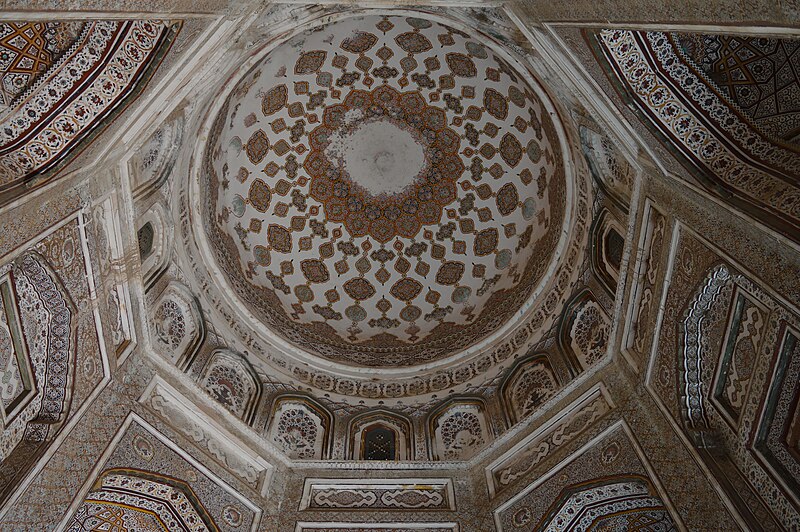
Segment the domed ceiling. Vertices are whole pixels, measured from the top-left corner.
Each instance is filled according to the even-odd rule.
[[[340,363],[370,367],[411,366],[442,359],[476,344],[517,319],[550,265],[565,221],[565,175],[554,110],[543,91],[487,45],[490,39],[432,21],[395,15],[346,18],[303,33],[272,49],[234,86],[211,131],[202,181],[207,235],[219,266],[236,295],[273,332],[309,353]]]

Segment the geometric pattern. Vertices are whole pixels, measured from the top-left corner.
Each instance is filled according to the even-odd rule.
[[[640,32],[617,30],[603,30],[588,39],[597,49],[597,56],[644,123],[693,174],[710,189],[725,195],[727,201],[792,238],[800,233],[800,189],[797,178],[800,173],[800,160],[796,147],[772,141],[739,110],[738,105],[721,96],[716,86],[685,54],[685,46],[674,35],[657,32]],[[782,67],[778,79],[771,83],[782,88],[785,80],[791,93],[794,81],[784,79]],[[750,64],[751,73],[765,74],[767,69]],[[748,76],[739,64],[735,69],[739,74],[728,73],[736,78]],[[726,61],[732,66],[737,60],[727,54]],[[795,106],[798,98],[793,95],[791,106]],[[792,116],[792,107],[785,110]]]
[[[189,485],[179,480],[145,471],[122,469],[110,469],[102,474],[69,523],[67,529],[71,532],[82,532],[88,530],[124,531],[129,530],[152,530],[197,532],[219,530],[213,519],[206,511]]]
[[[33,187],[41,185],[79,152],[81,146],[123,109],[128,101],[149,78],[178,30],[165,22],[142,20],[120,21],[105,20],[79,23],[0,23],[0,151],[0,203],[5,203]]]
[[[800,149],[800,43],[795,39],[755,38],[757,37],[702,34],[679,34],[671,37],[679,43],[684,56],[710,84],[719,88],[721,93],[746,115],[754,126],[778,143],[785,142],[791,143]]]
[[[32,86],[35,80],[53,65],[65,51],[76,43],[85,30],[86,23],[79,21],[67,22],[8,22],[0,23],[0,119],[11,111],[13,102]]]
[[[588,483],[568,487],[564,490],[536,529],[556,532],[577,530],[586,531],[621,530],[636,530],[652,532],[661,532],[677,530],[668,512],[660,498],[653,494],[653,490],[648,480],[640,476],[597,479]]]
[[[529,80],[481,42],[450,26],[416,18],[372,16],[339,20],[326,26],[326,31],[292,39],[269,54],[239,81],[212,127],[203,167],[204,223],[217,262],[236,293],[271,330],[313,355],[352,365],[409,366],[436,360],[477,343],[512,318],[548,269],[564,218],[565,184],[562,148],[547,100]]]

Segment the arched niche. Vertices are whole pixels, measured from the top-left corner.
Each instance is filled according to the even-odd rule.
[[[142,269],[141,270],[143,282],[147,291],[166,269],[169,263],[170,255],[170,241],[167,229],[167,217],[164,207],[160,204],[153,204],[137,221],[137,238]]]
[[[486,418],[486,405],[482,399],[470,397],[454,399],[446,402],[433,412],[429,418],[428,427],[430,442],[429,452],[431,459],[453,461],[468,460],[482,450],[493,438],[490,427]]]
[[[561,388],[562,382],[552,367],[549,356],[545,353],[539,353],[519,362],[511,371],[501,387],[502,403],[509,421],[512,425],[531,415]]]
[[[293,459],[306,460],[321,460],[329,457],[333,420],[331,414],[321,405],[309,397],[301,395],[290,394],[277,397],[273,402],[273,406],[266,437],[269,442],[275,445],[289,457]]]
[[[262,391],[262,383],[248,361],[238,353],[225,349],[219,349],[214,351],[204,367],[198,380],[199,385],[214,399],[238,417],[247,423],[252,423]]]
[[[411,460],[413,456],[413,445],[414,441],[411,422],[403,416],[381,409],[366,412],[354,418],[349,425],[349,435],[348,458],[356,460]]]

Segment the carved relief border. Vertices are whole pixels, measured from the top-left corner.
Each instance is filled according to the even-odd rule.
[[[42,454],[36,457],[35,462],[10,492],[0,511],[0,519],[4,518],[9,510],[14,506],[53,456],[92,404],[111,381],[109,358],[106,345],[103,325],[97,303],[100,291],[96,285],[96,277],[93,266],[94,253],[89,251],[94,243],[89,241],[87,223],[88,212],[86,208],[71,212],[37,234],[22,233],[26,239],[17,239],[16,246],[2,257],[4,264],[9,264],[28,250],[33,250],[38,245],[69,224],[75,224],[79,239],[78,246],[75,252],[81,264],[80,269],[85,274],[86,292],[90,308],[84,312],[90,312],[94,327],[95,340],[100,364],[92,367],[91,371],[103,373],[94,387],[82,401],[75,411],[70,412],[58,434],[48,445]],[[85,368],[88,361],[84,360]]]
[[[655,299],[658,295],[657,283],[660,275],[664,240],[668,233],[667,219],[663,212],[647,197],[642,217],[643,225],[636,251],[636,259],[630,299],[626,315],[622,348],[622,354],[634,369],[639,371],[646,365],[649,343],[647,332],[651,330],[650,326],[657,310]]]
[[[143,393],[139,401],[212,457],[217,462],[246,484],[266,497],[274,470],[272,465],[237,441],[226,431],[213,422],[198,414],[197,407],[188,399],[184,397],[159,376],[155,376]]]
[[[780,339],[776,344],[774,359],[771,365],[773,369],[767,381],[768,389],[759,406],[760,413],[749,443],[757,460],[790,498],[796,506],[800,506],[799,476],[800,468],[800,461],[797,456],[797,438],[800,404],[797,387],[790,384],[796,382],[800,373],[800,358],[797,344],[800,337],[800,333],[795,327],[785,324],[781,326]]]
[[[510,508],[518,501],[532,492],[567,466],[589,451],[598,447],[614,433],[621,432],[633,448],[637,458],[671,517],[681,530],[685,529],[678,513],[652,467],[628,424],[624,419],[619,419],[549,471],[541,476],[504,503],[493,510],[495,524],[497,532],[503,532],[501,517],[502,513]]]
[[[118,368],[129,355],[136,344],[136,335],[131,312],[132,306],[129,283],[131,276],[127,266],[120,218],[122,210],[120,197],[113,191],[93,204],[91,218],[97,240],[96,244],[97,258],[99,265],[99,282],[104,286],[105,300],[100,302],[107,315],[109,328],[107,341],[110,349],[115,353],[114,362]]]
[[[411,478],[389,479],[328,479],[306,478],[303,493],[298,510],[369,510],[386,510],[429,511],[456,510],[454,490],[452,480],[448,478]]]
[[[530,472],[549,455],[578,437],[597,421],[615,407],[606,389],[605,385],[601,382],[585,393],[562,411],[561,415],[552,419],[533,432],[486,467],[485,472],[490,495],[493,498],[501,492],[505,490],[517,480]]]
[[[99,459],[82,487],[75,495],[72,503],[66,512],[57,530],[64,530],[67,524],[92,488],[96,480],[118,447],[121,441],[133,424],[137,425],[183,459],[217,485],[222,488],[254,513],[254,518],[251,531],[255,532],[258,528],[262,512],[261,508],[239,493],[176,444],[161,433],[154,427],[134,412],[130,412],[109,443],[105,451]]]
[[[713,242],[679,220],[673,230],[658,313],[655,338],[650,352],[645,387],[691,455],[739,524],[746,529],[762,523],[765,515],[781,520],[784,527],[790,519],[796,519],[797,511],[788,500],[795,494],[784,491],[780,481],[768,467],[756,467],[754,459],[759,457],[749,439],[755,432],[753,426],[762,414],[757,396],[763,394],[773,370],[767,366],[772,357],[762,353],[770,351],[770,342],[766,338],[762,340],[741,419],[734,426],[720,410],[711,392],[708,405],[696,378],[700,348],[695,339],[687,343],[685,336],[699,338],[696,322],[693,330],[687,332],[685,320],[671,316],[685,323],[681,346],[661,346],[663,330],[661,323],[666,321],[669,295],[674,281],[677,288],[683,239],[693,240],[716,258],[716,262],[705,260],[709,264],[717,264],[707,272],[700,291],[694,295],[694,305],[703,307],[701,315],[711,303],[701,301],[720,289],[712,284],[722,281],[746,291],[763,308],[766,301],[771,300],[763,335],[776,334],[779,321],[791,322],[797,311],[795,307],[755,273]],[[692,375],[692,382],[685,382],[679,387],[665,387],[659,380],[665,364],[660,364],[661,350],[680,349],[684,375]],[[707,445],[717,445],[730,451],[725,454],[729,462],[725,464],[735,474],[726,476],[724,484],[718,480],[720,461],[707,462]],[[711,355],[715,366],[705,376],[709,385],[715,386],[721,354],[718,350]],[[711,424],[705,410],[710,406],[722,423]],[[725,314],[725,336],[722,343],[723,351],[726,342],[729,317]],[[677,411],[675,406],[681,406],[684,411]],[[755,494],[762,494],[756,503]],[[722,275],[727,279],[713,280]],[[749,498],[744,504],[740,499]]]

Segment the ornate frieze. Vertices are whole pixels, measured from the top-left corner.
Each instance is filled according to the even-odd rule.
[[[185,398],[157,376],[150,384],[139,401],[146,406],[212,457],[221,465],[229,470],[256,491],[266,494],[274,467],[257,454],[247,449],[230,435],[205,416],[199,415],[196,408],[189,399]]]
[[[452,482],[448,479],[429,478],[393,479],[316,479],[310,478],[305,480],[304,488],[299,510],[340,510],[349,509],[411,511],[415,512],[427,511],[456,510]]]
[[[2,23],[0,27],[0,48],[4,57],[0,114],[0,126],[3,132],[0,157],[0,203],[5,203],[22,194],[28,189],[42,184],[80,151],[79,147],[98,128],[104,126],[150,77],[181,25],[158,20],[98,20],[81,22],[79,29],[71,22],[48,22]],[[7,93],[10,87],[26,88],[17,95]],[[31,63],[29,46],[34,46],[36,60]],[[8,58],[17,66],[6,71]]]
[[[503,491],[535,469],[544,459],[582,434],[598,420],[612,410],[613,406],[604,386],[599,385],[567,407],[558,415],[533,432],[487,467],[486,472],[490,493],[494,496]]]

